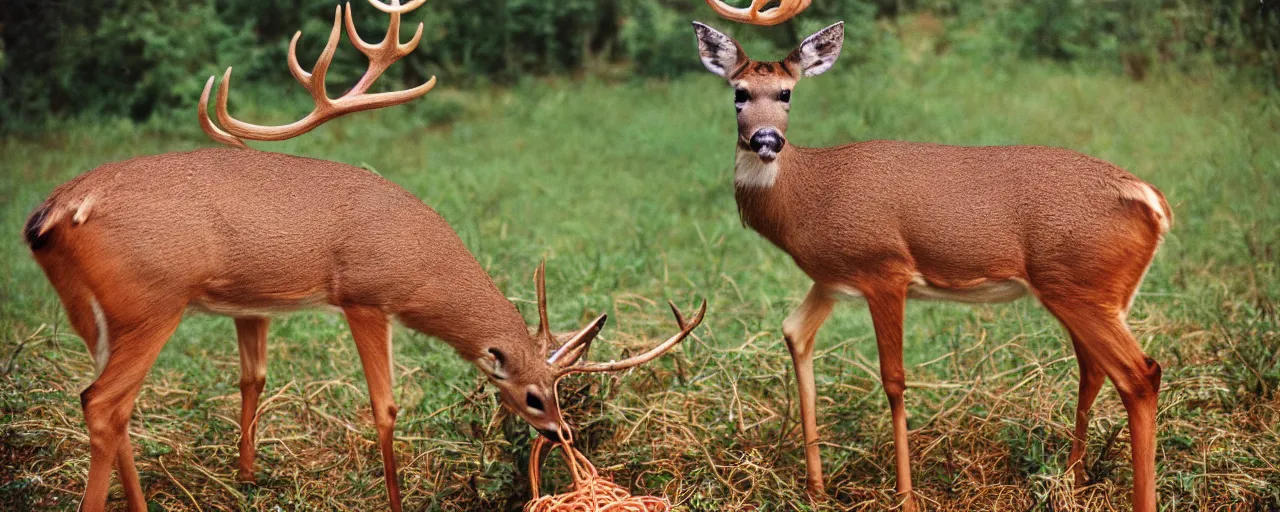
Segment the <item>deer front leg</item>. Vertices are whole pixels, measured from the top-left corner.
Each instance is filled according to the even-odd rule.
[[[816,393],[813,369],[813,350],[816,333],[832,311],[834,300],[826,289],[815,283],[806,296],[802,304],[787,317],[783,324],[783,331],[795,370],[805,442],[805,453],[807,473],[806,488],[811,497],[821,496],[824,491],[823,476],[819,452],[816,410]]]
[[[907,436],[908,432],[904,400],[905,378],[903,359],[903,321],[906,297],[906,283],[900,286],[892,285],[873,291],[864,291],[876,334],[882,383],[891,408],[896,460],[897,492],[902,500],[903,510],[915,510],[915,504],[911,495],[912,489],[910,469],[910,455]]]
[[[384,465],[384,473],[391,511],[401,512],[401,501],[393,445],[393,432],[395,419],[398,411],[393,399],[392,382],[391,326],[388,316],[380,310],[370,307],[345,307],[344,312],[359,353],[368,386],[381,455]]]
[[[260,397],[265,385],[266,367],[266,337],[269,318],[236,318],[235,323],[238,340],[241,370],[240,386],[242,398],[242,408],[240,420],[241,434],[239,449],[238,480],[245,482],[255,481],[254,472],[257,410]]]

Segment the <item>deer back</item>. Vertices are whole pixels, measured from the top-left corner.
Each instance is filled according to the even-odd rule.
[[[526,330],[520,316],[499,291],[442,217],[407,191],[366,170],[339,163],[243,149],[207,149],[184,153],[168,153],[104,165],[59,187],[33,215],[27,231],[40,263],[73,267],[95,286],[134,286],[220,314],[260,314],[312,306],[375,305],[445,339]],[[442,311],[450,311],[451,322],[438,321]],[[492,315],[494,308],[506,310],[506,315]]]

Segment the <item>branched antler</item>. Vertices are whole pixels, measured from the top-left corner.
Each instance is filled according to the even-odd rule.
[[[668,302],[676,319],[680,331],[666,340],[643,353],[620,361],[567,363],[558,367],[558,376],[576,373],[609,372],[625,370],[650,361],[660,356],[685,339],[702,321],[706,311],[707,304],[704,299],[697,314],[687,321],[673,302]],[[557,358],[553,355],[552,365],[561,361],[568,362],[575,361],[587,352],[594,335],[584,336],[586,330],[591,329],[598,331],[604,315],[594,321],[583,332],[577,335],[557,351],[556,355],[563,353],[563,357]],[[577,341],[582,337],[584,341]]]
[[[676,334],[642,354],[619,361],[611,361],[606,363],[578,362],[589,350],[591,344],[607,320],[607,315],[601,314],[582,328],[568,336],[567,340],[554,350],[549,349],[557,340],[557,336],[551,333],[548,321],[544,260],[535,271],[535,285],[537,296],[539,326],[534,337],[544,352],[550,352],[546,363],[555,370],[557,378],[574,373],[621,371],[645,363],[658,357],[685,339],[702,322],[708,304],[703,301],[698,312],[691,320],[687,320],[674,303],[668,302],[681,332]]]
[[[810,5],[811,0],[781,0],[779,6],[765,11],[760,11],[773,0],[752,0],[750,7],[736,8],[727,4],[722,0],[706,0],[707,4],[718,14],[727,19],[734,21],[751,24],[769,26],[779,24],[790,19],[805,9]]]
[[[414,0],[403,6],[396,0],[387,5],[377,0],[368,0],[375,8],[390,14],[390,22],[384,39],[376,44],[368,44],[359,37],[353,22],[350,3],[346,4],[345,28],[352,44],[370,59],[368,68],[359,81],[347,92],[337,99],[329,99],[325,86],[325,77],[336,51],[343,19],[343,6],[336,6],[334,24],[327,43],[310,74],[300,67],[296,54],[296,48],[302,32],[296,32],[289,45],[288,62],[290,73],[311,93],[315,106],[307,116],[290,124],[279,126],[256,125],[235,119],[226,111],[232,68],[227,69],[218,90],[215,111],[220,127],[212,123],[207,112],[207,105],[215,77],[210,77],[202,93],[198,113],[201,126],[210,137],[221,143],[245,148],[242,139],[276,141],[298,136],[333,118],[350,113],[401,104],[424,95],[434,87],[436,79],[433,75],[427,82],[408,90],[368,94],[368,90],[390,65],[413,51],[420,42],[424,27],[420,22],[414,36],[406,43],[399,43],[401,15],[421,6],[426,0]]]

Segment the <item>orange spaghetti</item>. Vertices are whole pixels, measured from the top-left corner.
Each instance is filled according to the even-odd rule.
[[[525,505],[524,512],[667,512],[671,507],[664,498],[648,496],[631,496],[627,490],[600,476],[595,468],[582,453],[572,447],[572,439],[568,438],[546,450],[548,454],[558,446],[563,451],[573,480],[571,492],[553,495],[540,495],[540,461],[545,447],[550,441],[540,436],[533,442],[529,465],[529,470],[533,499]]]

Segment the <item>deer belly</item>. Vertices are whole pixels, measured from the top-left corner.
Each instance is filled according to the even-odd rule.
[[[942,287],[931,284],[918,275],[908,287],[908,298],[923,300],[940,300],[973,303],[997,303],[1013,301],[1026,295],[1029,290],[1027,283],[1020,279],[1015,278],[992,280],[984,280],[961,287]]]
[[[212,314],[234,317],[264,317],[276,315],[302,310],[316,310],[332,312],[336,312],[340,309],[328,304],[325,294],[318,294],[288,297],[240,297],[234,300],[206,295],[197,298],[189,303],[189,309]]]

